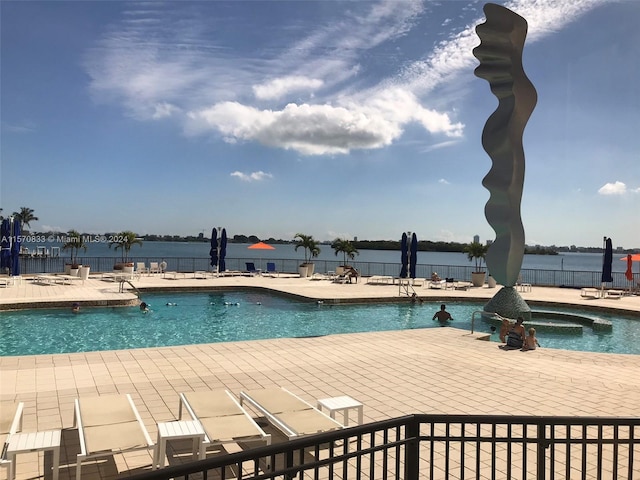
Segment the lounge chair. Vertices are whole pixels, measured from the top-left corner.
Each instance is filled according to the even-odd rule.
[[[276,264],[273,262],[267,262],[266,267],[266,273],[271,275],[272,276],[278,276],[278,272],[276,268]]]
[[[258,272],[255,266],[254,262],[245,262],[246,267],[246,271],[252,276],[258,274]]]
[[[81,463],[86,459],[110,456],[119,453],[142,450],[152,450],[153,442],[130,395],[125,395],[110,395],[94,397],[85,397],[75,400],[74,426],[77,426],[80,440],[80,452],[77,457],[76,479],[81,480]]]
[[[285,434],[289,439],[301,436],[345,428],[342,424],[332,418],[284,388],[268,388],[256,390],[240,392],[240,405],[246,402],[266,417],[269,422]]]
[[[187,410],[192,419],[200,422],[206,432],[205,445],[220,445],[230,443],[259,441],[271,445],[271,435],[264,432],[242,407],[228,390],[214,390],[183,393],[180,394],[179,413],[179,419],[182,419],[183,407]]]
[[[139,278],[144,274],[149,274],[149,270],[146,266],[145,262],[137,262],[136,266],[135,275]]]
[[[22,427],[24,403],[20,402],[16,403],[7,401],[0,404],[0,440],[3,445],[0,457],[0,465],[9,466],[10,461],[6,459],[6,451],[9,444],[10,437],[16,433],[21,431]]]
[[[158,273],[162,273],[162,270],[158,262],[150,262],[150,266],[148,272],[149,274]]]

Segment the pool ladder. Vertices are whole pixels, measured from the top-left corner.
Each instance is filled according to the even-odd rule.
[[[130,285],[131,287],[135,292],[137,297],[140,298],[140,296],[141,292],[128,280],[120,280],[119,293],[124,293],[124,284],[126,283]]]

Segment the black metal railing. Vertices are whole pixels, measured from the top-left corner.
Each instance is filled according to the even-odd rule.
[[[393,479],[416,480],[421,478],[436,479],[590,479],[630,480],[640,477],[640,418],[443,415],[416,414],[303,438],[166,468],[133,476],[133,480],[162,480],[172,478],[213,478],[223,480],[228,477],[247,480],[290,479],[299,475],[299,480],[342,479]]]
[[[581,271],[522,269],[521,274],[521,281],[538,286],[563,286],[577,288],[601,286],[601,271]],[[136,256],[129,259],[132,263],[143,262],[149,267],[150,262],[167,262],[166,270],[181,272],[211,271],[210,257],[148,257]],[[21,257],[21,273],[26,274],[62,272],[69,261],[68,257]],[[432,272],[437,272],[441,278],[453,278],[457,280],[470,280],[473,266],[438,265],[433,264],[417,264],[415,275],[419,278],[430,278]],[[397,277],[399,273],[399,263],[367,262],[352,261],[352,263],[362,276],[382,275]],[[91,267],[91,272],[110,272],[118,259],[113,257],[78,257],[77,262]],[[266,260],[256,263],[255,258],[226,258],[226,266],[228,270],[246,271],[246,262],[254,262],[257,268],[266,269]],[[278,272],[297,273],[300,261],[295,259],[267,259],[275,264]],[[343,262],[337,260],[314,260],[315,272],[322,273],[333,271]],[[630,284],[623,272],[613,272],[613,282],[606,285],[610,288],[627,288]],[[636,282],[640,280],[640,276],[636,275]]]

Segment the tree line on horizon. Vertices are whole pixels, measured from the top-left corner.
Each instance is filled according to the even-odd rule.
[[[574,245],[558,247],[554,245],[548,246],[531,246],[525,245],[525,254],[552,255],[557,255],[561,252],[592,253],[603,253],[603,247],[578,247]],[[464,252],[469,243],[434,241],[418,241],[418,251],[451,252]],[[190,242],[209,242],[210,238],[205,237],[203,232],[193,236],[147,234],[138,236],[141,241]],[[400,250],[400,240],[354,240],[350,241],[356,249],[375,250]],[[245,235],[239,234],[228,238],[228,243],[257,243],[261,241],[271,244],[296,244],[294,239],[289,240],[270,238],[262,239],[254,235]],[[30,226],[30,222],[40,220],[34,214],[34,210],[27,207],[20,207],[20,212],[13,212],[12,216],[20,222],[22,227]],[[59,234],[68,232],[38,232],[33,235],[44,235]],[[637,249],[625,249],[623,253],[635,253]],[[115,235],[119,232],[105,232],[105,236]],[[0,221],[4,218],[2,214],[2,208],[0,208]],[[331,245],[331,241],[317,243]],[[79,235],[91,235],[83,233]],[[76,234],[76,230],[71,230]]]

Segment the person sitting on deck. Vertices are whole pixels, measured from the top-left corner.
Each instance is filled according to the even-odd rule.
[[[520,315],[516,320],[516,324],[512,326],[507,335],[507,339],[506,346],[512,348],[522,348],[524,344],[526,336],[525,330],[522,324],[524,320]]]

